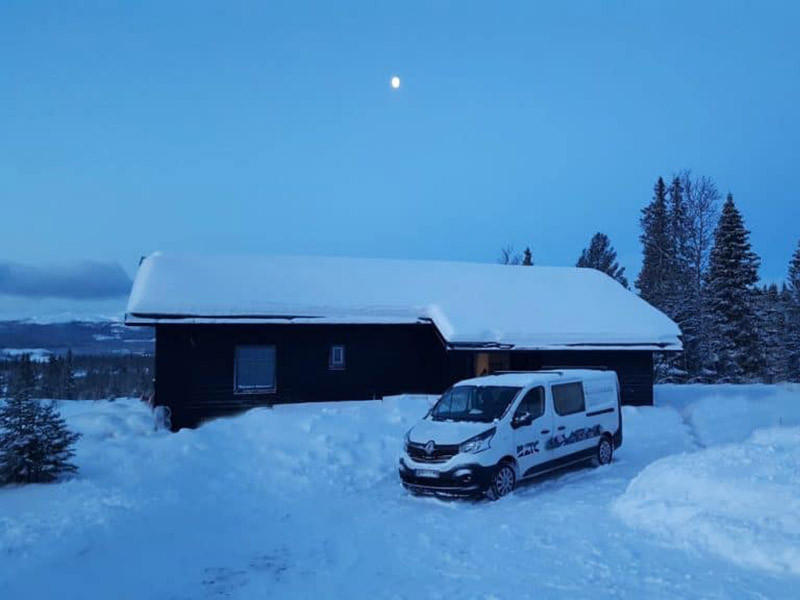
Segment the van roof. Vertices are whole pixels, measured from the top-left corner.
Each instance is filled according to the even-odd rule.
[[[478,386],[503,386],[526,387],[531,385],[564,381],[595,379],[616,378],[616,373],[612,371],[593,369],[555,369],[549,370],[518,372],[511,372],[482,376],[458,382],[455,386],[469,385]]]

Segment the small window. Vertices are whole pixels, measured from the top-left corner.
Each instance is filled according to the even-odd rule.
[[[235,352],[235,392],[245,393],[268,392],[275,390],[275,358],[276,354],[274,346],[237,346]]]
[[[345,356],[345,347],[342,345],[335,345],[330,348],[329,367],[332,370],[344,370],[346,365]]]
[[[519,418],[528,413],[534,420],[543,415],[545,406],[544,397],[544,389],[541,387],[531,389],[527,392],[521,401],[515,413],[514,418]]]
[[[552,386],[553,403],[557,414],[563,416],[585,411],[585,403],[583,385],[579,382],[570,383]]]

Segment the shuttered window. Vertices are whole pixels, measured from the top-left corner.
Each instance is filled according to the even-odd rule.
[[[244,393],[251,392],[267,392],[275,390],[275,360],[276,354],[274,346],[237,346],[235,356],[235,391]]]

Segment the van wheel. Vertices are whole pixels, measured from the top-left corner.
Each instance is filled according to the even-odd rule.
[[[609,436],[605,435],[600,439],[597,449],[596,454],[593,460],[593,464],[596,466],[600,466],[609,464],[612,462],[613,454],[613,445]]]
[[[512,492],[516,483],[516,474],[513,465],[506,463],[502,463],[497,466],[491,483],[487,491],[487,497],[491,500],[496,500]]]

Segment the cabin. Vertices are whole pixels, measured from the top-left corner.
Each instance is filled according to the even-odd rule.
[[[623,404],[645,405],[653,402],[653,352],[681,350],[680,331],[674,322],[604,273],[588,269],[451,262],[318,257],[255,256],[187,256],[156,253],[141,260],[124,319],[128,326],[156,329],[155,404],[168,407],[173,429],[195,426],[205,419],[260,406],[287,403],[371,399],[406,393],[438,394],[460,379],[498,372],[576,367],[606,368],[618,373]]]

